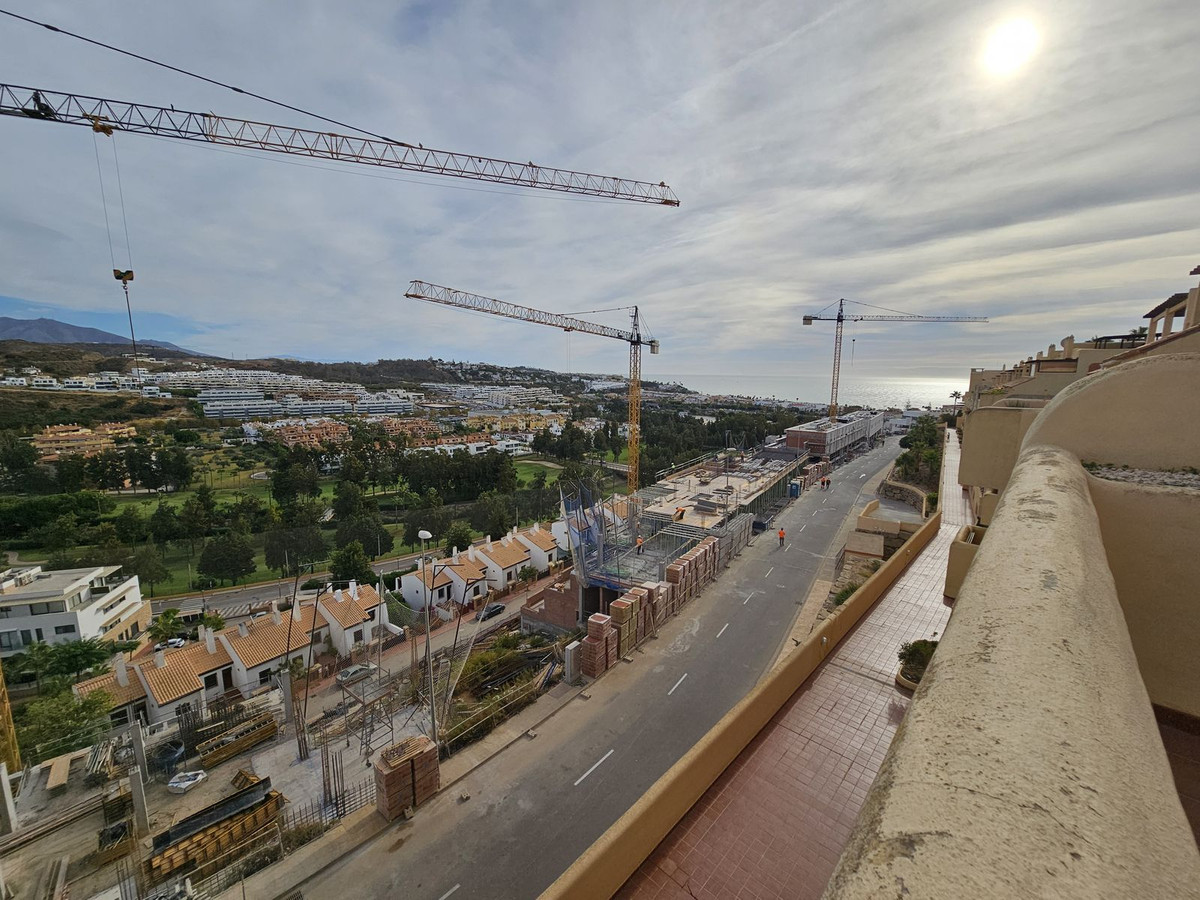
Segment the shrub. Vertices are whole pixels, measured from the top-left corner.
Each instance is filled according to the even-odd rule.
[[[901,664],[901,673],[903,677],[914,683],[919,683],[927,667],[938,644],[938,641],[922,640],[903,643],[898,653],[898,658]]]
[[[833,604],[835,607],[839,607],[854,594],[861,585],[859,584],[852,584],[843,588],[834,595]]]
[[[931,492],[926,495],[927,507],[927,512],[931,513],[937,509],[939,497],[938,492]]]
[[[299,588],[302,590],[319,590],[324,586],[321,580],[314,578],[310,578],[302,583]]]

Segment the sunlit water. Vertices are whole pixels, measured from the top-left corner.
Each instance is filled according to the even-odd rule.
[[[938,407],[953,402],[951,392],[967,390],[967,383],[964,379],[927,377],[889,378],[864,378],[844,377],[840,383],[839,402],[846,405],[857,405],[878,408]],[[755,374],[742,376],[713,376],[691,375],[681,380],[687,388],[707,393],[773,397],[780,400],[828,403],[830,386],[828,377],[812,376],[776,376]]]

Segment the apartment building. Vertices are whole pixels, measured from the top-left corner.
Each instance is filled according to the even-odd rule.
[[[55,644],[96,637],[117,641],[138,640],[150,622],[151,607],[143,600],[137,576],[122,574],[120,566],[102,566],[44,572],[40,566],[0,571],[0,658],[21,652],[31,644],[40,641]]]
[[[124,439],[136,436],[136,427],[118,423],[103,423],[92,429],[73,424],[46,426],[40,434],[34,436],[32,443],[39,452],[41,462],[52,462],[69,455],[93,456],[105,450],[114,449],[116,439]]]
[[[785,432],[786,446],[795,450],[807,451],[812,456],[835,457],[857,446],[865,444],[883,431],[888,418],[887,413],[863,410],[840,416],[834,421],[826,418],[790,427]]]

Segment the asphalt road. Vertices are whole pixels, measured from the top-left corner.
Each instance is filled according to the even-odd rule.
[[[830,491],[812,490],[793,503],[775,520],[788,534],[782,549],[773,531],[756,537],[716,582],[633,656],[633,663],[621,663],[590,688],[590,699],[574,699],[541,728],[536,738],[512,745],[419,811],[414,820],[393,826],[301,886],[306,898],[343,897],[350,884],[356,897],[403,897],[421,900],[536,897],[563,871],[663,773],[749,691],[774,661],[845,517],[856,506],[863,483],[892,460],[899,450],[893,440],[835,471]]]

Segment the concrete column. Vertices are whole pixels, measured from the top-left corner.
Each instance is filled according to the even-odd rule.
[[[129,778],[134,814],[134,821],[136,832],[139,837],[148,835],[150,830],[149,826],[147,805],[141,769],[135,766],[129,770]]]
[[[1160,317],[1151,318],[1147,331],[1147,342],[1151,342],[1155,340],[1158,326],[1160,321]]]
[[[284,709],[284,718],[285,724],[289,724],[293,722],[294,716],[292,681],[291,676],[289,671],[285,671],[280,674],[280,680]]]
[[[18,830],[19,826],[6,763],[0,761],[0,834],[10,834]]]
[[[143,729],[140,721],[135,720],[130,727],[130,732],[136,765],[141,773],[149,773],[149,768],[147,762]]]
[[[1163,337],[1166,337],[1172,333],[1172,327],[1175,316],[1174,311],[1169,311],[1163,315]]]

